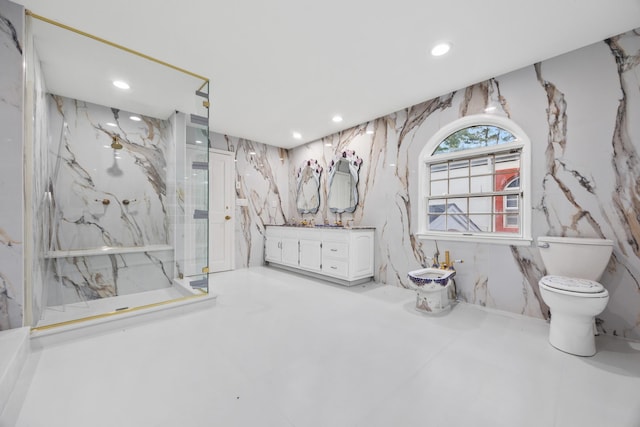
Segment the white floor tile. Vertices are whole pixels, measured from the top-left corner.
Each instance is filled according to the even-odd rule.
[[[269,268],[254,268],[211,275],[212,291],[219,295],[215,306],[181,315],[169,315],[153,323],[147,322],[49,346],[31,353],[21,382],[27,385],[12,396],[10,413],[19,414],[15,423],[2,414],[0,426],[209,426],[348,427],[361,426],[593,426],[612,425],[624,427],[640,426],[640,344],[609,337],[597,337],[598,355],[588,359],[559,352],[547,343],[548,325],[540,320],[485,310],[480,307],[461,304],[435,317],[416,311],[414,292],[373,283],[347,288]]]

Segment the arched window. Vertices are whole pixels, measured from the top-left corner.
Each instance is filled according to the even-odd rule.
[[[508,118],[488,115],[477,115],[464,117],[444,127],[429,140],[420,156],[421,181],[420,228],[419,237],[445,240],[482,241],[518,245],[531,243],[530,222],[530,143],[524,132]]]

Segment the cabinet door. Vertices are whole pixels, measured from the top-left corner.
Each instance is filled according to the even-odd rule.
[[[281,242],[280,238],[267,236],[265,244],[265,260],[267,261],[279,263],[282,261],[281,250]]]
[[[298,255],[299,249],[298,244],[298,240],[294,238],[282,238],[281,242],[282,254],[282,263],[287,265],[294,266],[298,267]]]
[[[322,246],[320,240],[299,240],[300,247],[299,250],[299,266],[304,269],[317,272],[321,271],[322,253]]]
[[[349,271],[351,279],[372,276],[374,268],[373,239],[373,233],[355,233],[350,244],[349,257],[350,267]]]

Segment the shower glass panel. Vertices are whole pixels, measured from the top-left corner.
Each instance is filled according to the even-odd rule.
[[[130,311],[142,307],[207,294],[208,229],[207,223],[208,165],[209,81],[205,78],[78,31],[60,26],[45,18],[30,14],[27,18],[27,81],[33,103],[32,141],[33,147],[33,242],[31,296],[31,327],[46,327],[60,323]],[[114,86],[114,80],[126,82],[130,89]]]

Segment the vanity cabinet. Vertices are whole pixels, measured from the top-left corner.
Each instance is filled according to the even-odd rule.
[[[281,226],[266,226],[265,261],[271,265],[329,280],[338,283],[349,286],[368,281],[373,277],[374,269],[374,228],[331,229],[322,227],[314,228],[293,227]]]
[[[322,242],[318,240],[310,238],[301,238],[305,236],[301,236],[299,243],[299,267],[306,270],[318,272],[322,271]]]
[[[282,231],[275,236],[269,226],[266,233],[267,237],[265,247],[265,259],[268,261],[291,266],[298,266],[299,262],[299,249],[297,233],[292,229],[284,229],[279,231]]]

